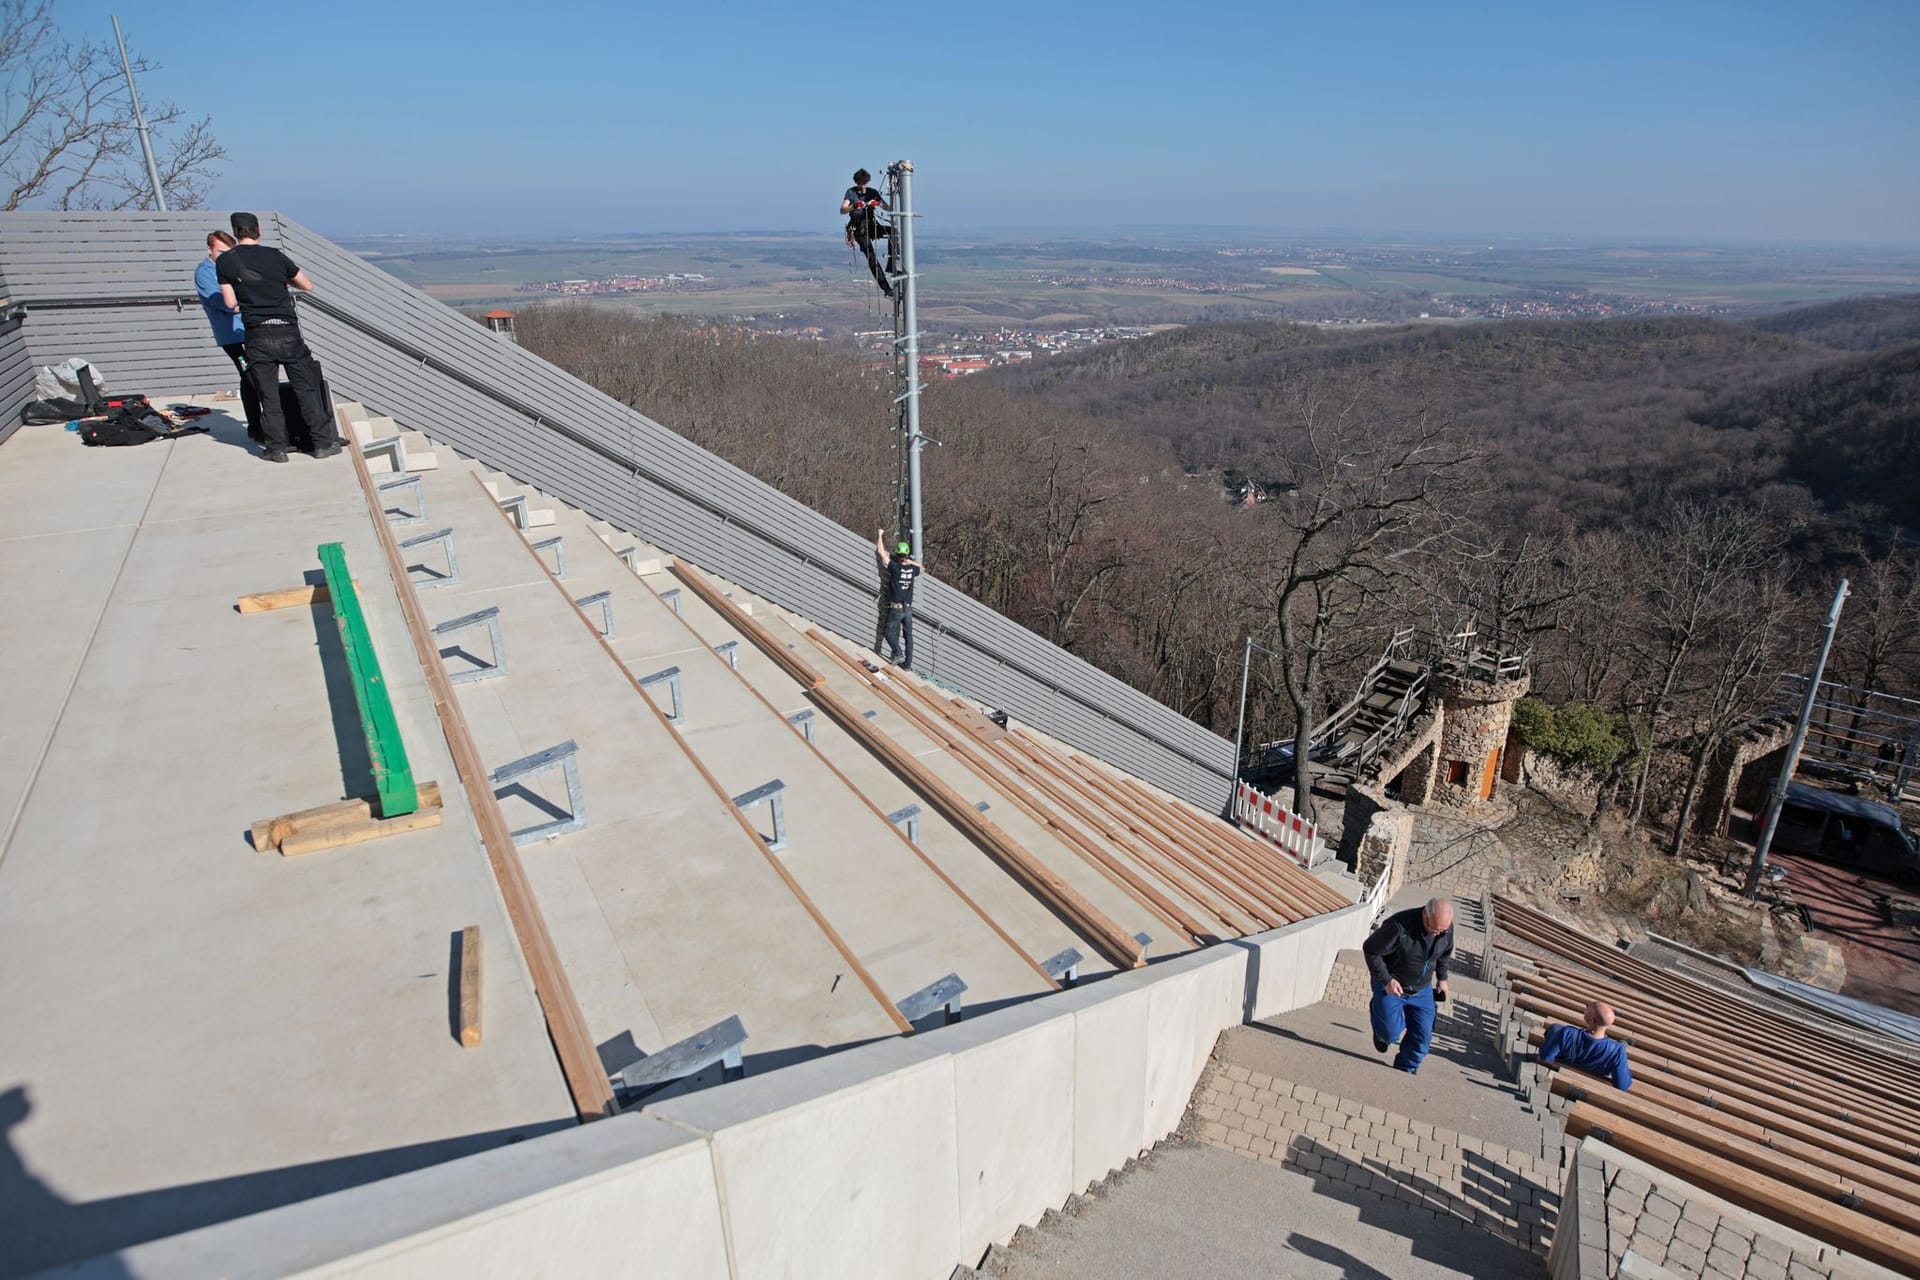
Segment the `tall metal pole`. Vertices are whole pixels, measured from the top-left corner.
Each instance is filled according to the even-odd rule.
[[[154,199],[156,209],[163,212],[168,210],[151,142],[149,129],[141,107],[117,15],[110,15],[123,65],[123,69]]]
[[[1251,654],[1254,646],[1250,635],[1246,637],[1243,655],[1243,669],[1236,726],[1235,748],[1225,817],[1232,818],[1240,778],[1241,756],[1243,749],[1244,723],[1249,680]]]
[[[1842,578],[1835,593],[1825,625],[1816,661],[1786,754],[1772,788],[1744,890],[1746,898],[1755,898],[1765,870],[1767,857],[1808,730],[1819,688],[1845,600],[1849,593],[1849,580]]]
[[[892,166],[899,187],[899,205],[892,220],[902,274],[897,280],[903,297],[903,341],[906,367],[904,446],[907,450],[912,554],[917,559],[924,558],[920,457],[922,445],[919,409],[920,382],[918,349],[917,288],[914,248],[914,216],[912,196],[912,162],[902,159]]]

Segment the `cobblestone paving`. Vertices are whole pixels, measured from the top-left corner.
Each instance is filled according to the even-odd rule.
[[[1556,1163],[1417,1120],[1237,1066],[1215,1062],[1196,1090],[1189,1119],[1194,1134],[1203,1141],[1260,1161],[1284,1165],[1326,1183],[1338,1183],[1378,1193],[1443,1218],[1459,1219],[1544,1257],[1558,1212],[1561,1176]]]

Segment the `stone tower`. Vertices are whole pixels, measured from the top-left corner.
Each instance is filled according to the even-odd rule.
[[[1470,630],[1447,639],[1433,665],[1433,688],[1442,705],[1442,722],[1430,803],[1461,809],[1478,810],[1491,807],[1515,703],[1530,687],[1529,647],[1497,637],[1482,637]]]

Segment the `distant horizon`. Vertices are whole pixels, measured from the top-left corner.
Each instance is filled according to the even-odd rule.
[[[1731,236],[1641,235],[1611,232],[1480,230],[1445,231],[1392,228],[1265,227],[1253,225],[1122,223],[1018,227],[988,224],[944,226],[923,210],[922,235],[935,240],[961,238],[1042,242],[1082,237],[1126,239],[1170,234],[1188,238],[1240,236],[1282,243],[1406,244],[1457,247],[1486,241],[1498,245],[1598,247],[1856,249],[1920,251],[1920,234],[1905,240],[1829,240]],[[356,230],[311,223],[295,209],[280,209],[282,213],[339,242],[436,238],[520,244],[540,238],[563,242],[609,239],[654,239],[837,238],[841,224],[837,218],[827,227],[748,227],[689,230],[651,229],[556,230],[537,227],[499,230],[457,229]]]

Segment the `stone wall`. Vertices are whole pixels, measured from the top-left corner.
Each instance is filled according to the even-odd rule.
[[[1589,1138],[1575,1152],[1560,1199],[1561,1217],[1548,1262],[1552,1280],[1593,1280],[1636,1273],[1635,1261],[1677,1276],[1710,1280],[1891,1280],[1895,1273],[1731,1204],[1636,1158]]]
[[[1501,682],[1481,681],[1436,675],[1434,687],[1442,702],[1441,729],[1436,774],[1430,801],[1448,807],[1472,808],[1484,803],[1479,790],[1489,758],[1505,745],[1511,725],[1513,704],[1526,693],[1531,680],[1527,677]],[[1452,780],[1459,773],[1463,781]]]

